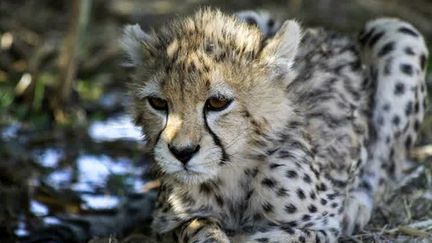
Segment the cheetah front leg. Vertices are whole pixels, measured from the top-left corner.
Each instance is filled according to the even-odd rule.
[[[227,235],[223,231],[217,221],[209,218],[198,218],[189,221],[183,224],[176,232],[178,238],[178,242],[183,243],[229,243],[230,241]]]
[[[338,234],[337,230],[312,230],[295,228],[288,226],[273,226],[266,229],[261,229],[257,232],[246,235],[238,236],[232,240],[232,242],[247,243],[284,243],[299,242],[303,243],[308,242],[336,242],[337,240]]]

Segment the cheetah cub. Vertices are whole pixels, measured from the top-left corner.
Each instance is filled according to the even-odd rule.
[[[400,175],[407,150],[413,145],[425,108],[425,65],[428,53],[423,39],[417,30],[409,24],[395,19],[380,19],[367,24],[358,41],[319,29],[302,30],[297,22],[289,20],[283,23],[274,36],[264,41],[265,36],[256,25],[249,25],[236,16],[230,16],[213,9],[203,9],[190,17],[176,20],[149,34],[145,33],[137,25],[125,27],[123,43],[134,70],[130,89],[133,100],[133,112],[136,123],[141,126],[160,173],[161,187],[154,214],[153,228],[158,241],[164,240],[201,243],[208,242],[335,242],[339,236],[361,228],[368,222],[377,190],[387,181]]]

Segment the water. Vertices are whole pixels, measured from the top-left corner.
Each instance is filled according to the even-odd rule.
[[[49,167],[53,168],[57,167],[60,160],[61,159],[64,157],[64,153],[62,150],[53,148],[50,148],[48,149],[36,152],[36,159],[39,164],[45,167]]]
[[[24,237],[29,235],[29,230],[28,232],[27,226],[24,221],[20,221],[17,226],[15,230],[14,231],[15,235],[19,237]]]
[[[121,176],[125,176],[131,187],[131,191],[137,191],[139,186],[144,184],[144,182],[140,177],[143,172],[143,167],[134,164],[132,160],[123,157],[113,158],[106,155],[97,155],[85,154],[78,157],[76,161],[76,165],[78,169],[77,174],[78,181],[74,182],[73,179],[73,172],[72,167],[69,167],[56,169],[47,176],[46,180],[47,184],[55,188],[67,188],[71,187],[74,190],[84,192],[93,192],[100,188],[104,188],[109,177],[114,175]],[[58,154],[54,153],[55,155],[43,156],[44,160],[39,161],[43,166],[56,164]],[[52,153],[52,149],[49,149],[42,154],[46,155]]]
[[[73,174],[72,168],[69,167],[69,168],[58,169],[54,171],[50,174],[48,176],[45,180],[46,180],[47,184],[55,188],[68,188],[72,180],[72,172]]]
[[[81,200],[80,209],[92,211],[116,209],[122,201],[125,195],[132,193],[140,193],[146,181],[142,176],[148,166],[138,164],[136,160],[139,159],[139,149],[144,142],[140,127],[136,127],[127,114],[121,114],[102,121],[91,122],[87,129],[88,136],[77,136],[90,140],[86,141],[77,140],[61,130],[53,130],[54,134],[52,138],[45,140],[38,135],[39,131],[19,123],[0,128],[0,140],[17,146],[26,152],[24,158],[39,165],[35,167],[36,173],[29,174],[28,184],[32,191],[44,186],[53,193],[50,200],[62,200],[55,197],[70,193]],[[32,214],[40,219],[44,225],[52,225],[62,223],[62,218],[56,218],[56,214],[71,213],[54,211],[50,209],[51,205],[31,198],[29,202],[29,209]],[[19,237],[25,237],[31,232],[26,218],[22,216],[18,221],[14,231],[15,235]],[[47,131],[41,130],[43,134]]]
[[[142,141],[143,137],[141,131],[141,129],[134,125],[131,119],[128,115],[122,115],[115,117],[111,118],[105,121],[97,121],[92,123],[89,128],[88,132],[92,139],[96,141],[108,141],[123,140]]]
[[[81,198],[84,202],[83,208],[86,209],[92,209],[96,210],[101,209],[113,209],[117,207],[119,205],[120,199],[118,196],[108,195],[82,195]]]
[[[18,137],[18,132],[21,126],[19,125],[21,124],[14,124],[7,126],[1,130],[0,128],[0,135],[2,138],[3,139],[7,141],[10,140],[14,139]]]
[[[33,200],[31,200],[30,205],[30,210],[34,215],[39,216],[46,216],[48,214],[49,210],[47,206],[37,201]]]

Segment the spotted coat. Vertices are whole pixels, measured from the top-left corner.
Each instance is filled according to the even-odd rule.
[[[369,219],[381,175],[376,168],[385,168],[386,173],[398,174],[399,164],[406,157],[406,149],[412,146],[423,116],[425,95],[424,76],[427,51],[422,38],[414,27],[400,20],[380,19],[368,23],[357,41],[322,29],[307,29],[302,32],[296,21],[286,21],[272,38],[266,39],[255,24],[251,26],[216,10],[205,9],[188,18],[176,20],[151,34],[146,34],[137,26],[126,26],[123,43],[135,71],[132,76],[131,93],[133,100],[132,108],[136,123],[142,127],[146,137],[148,149],[153,152],[157,168],[160,173],[161,185],[152,227],[159,240],[202,243],[207,242],[335,242],[342,233],[351,234],[356,227],[363,227]]]

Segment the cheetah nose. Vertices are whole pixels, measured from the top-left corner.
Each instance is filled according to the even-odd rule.
[[[170,145],[168,145],[168,147],[172,154],[180,161],[185,165],[194,155],[194,154],[198,152],[200,148],[200,145],[195,146],[191,146],[180,148]]]

